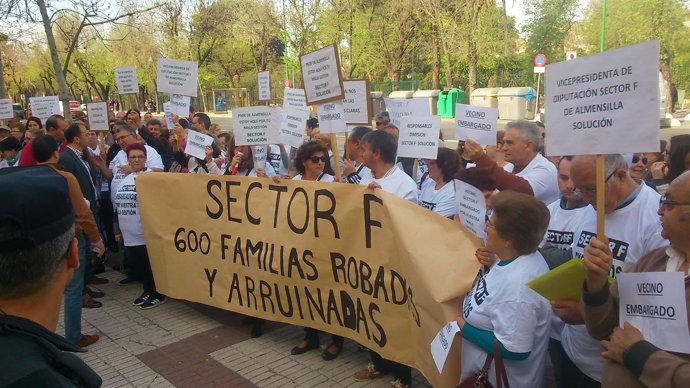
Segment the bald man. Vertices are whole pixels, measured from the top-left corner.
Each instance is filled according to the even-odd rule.
[[[690,387],[690,355],[674,355],[658,348],[645,340],[643,334],[630,323],[619,329],[619,292],[616,282],[609,287],[607,275],[614,257],[606,243],[594,238],[585,249],[584,262],[586,273],[583,296],[584,312],[586,324],[589,331],[595,338],[601,340],[605,351],[602,355],[608,360],[604,365],[602,384],[605,387],[640,387],[644,386],[683,387]],[[690,240],[687,235],[690,228],[690,171],[686,171],[673,181],[659,203],[658,212],[662,222],[661,237],[668,240],[669,245],[652,251],[642,257],[628,272],[681,272],[685,277],[685,302],[690,305],[690,284],[687,280],[690,266]],[[678,332],[677,336],[688,335],[689,328],[683,332]],[[690,311],[686,311],[690,323]]]

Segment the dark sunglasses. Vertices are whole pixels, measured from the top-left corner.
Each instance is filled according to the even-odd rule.
[[[644,165],[645,165],[648,163],[648,159],[649,158],[645,157],[640,158],[639,156],[635,155],[633,155],[632,159],[632,163],[635,164],[639,162],[641,160]]]
[[[329,159],[325,156],[320,156],[322,157],[317,156],[313,156],[309,158],[310,161],[316,164],[320,163],[318,162],[320,161],[324,163],[326,163],[328,160]]]

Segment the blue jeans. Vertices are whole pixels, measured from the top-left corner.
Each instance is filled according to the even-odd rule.
[[[64,293],[64,316],[65,336],[68,341],[75,344],[81,339],[82,294],[84,289],[84,274],[86,269],[87,253],[89,246],[86,238],[83,234],[77,238],[78,244],[79,267],[75,270],[72,278],[65,288]]]

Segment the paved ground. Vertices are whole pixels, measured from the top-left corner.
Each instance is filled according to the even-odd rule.
[[[124,287],[116,285],[123,276],[118,272],[110,270],[100,276],[110,279],[110,284],[92,287],[105,292],[102,309],[83,309],[83,333],[98,333],[102,338],[81,356],[103,379],[103,387],[238,387],[391,387],[391,378],[385,377],[369,382],[356,383],[351,377],[354,372],[367,366],[369,354],[358,352],[355,342],[346,339],[344,350],[336,360],[326,362],[321,359],[321,351],[313,350],[299,356],[290,355],[290,349],[302,339],[303,329],[294,326],[272,323],[267,325],[263,336],[252,340],[249,335],[250,327],[241,325],[242,315],[188,302],[172,300],[161,306],[143,311],[131,303],[142,291],[140,283]],[[413,371],[413,387],[430,387],[422,375]],[[329,339],[326,334],[321,335],[324,348]],[[57,332],[64,334],[62,319]]]

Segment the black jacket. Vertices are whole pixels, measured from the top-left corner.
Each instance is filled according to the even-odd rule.
[[[49,331],[41,325],[23,318],[0,314],[0,388],[15,387],[19,388],[36,387],[100,387],[103,380],[78,357],[70,352],[78,352],[82,351],[57,334]]]
[[[79,183],[82,192],[85,198],[89,201],[91,210],[96,214],[98,210],[96,199],[95,185],[91,173],[86,170],[84,163],[76,154],[72,149],[66,149],[59,157],[58,164],[66,171],[74,175]],[[83,152],[89,152],[86,148]]]

